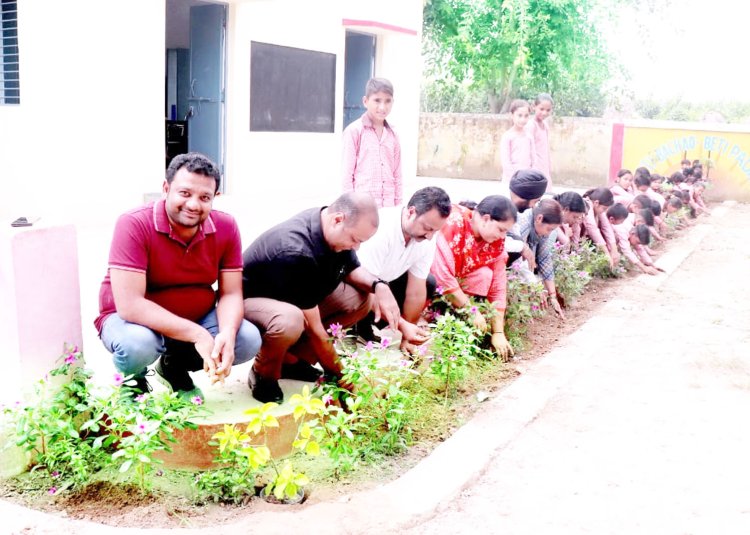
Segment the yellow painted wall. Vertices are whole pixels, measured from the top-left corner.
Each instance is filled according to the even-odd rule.
[[[681,169],[680,161],[684,158],[691,160],[700,159],[704,166],[704,178],[708,178],[711,184],[708,190],[710,197],[718,199],[750,200],[750,131],[745,132],[730,126],[723,128],[709,129],[676,127],[675,123],[651,126],[631,125],[626,123],[623,142],[623,167],[633,170],[643,165],[651,171],[667,176]]]

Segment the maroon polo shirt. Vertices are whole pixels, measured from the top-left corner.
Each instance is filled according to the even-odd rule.
[[[199,228],[195,236],[187,244],[173,233],[165,208],[165,200],[160,200],[124,214],[117,220],[109,256],[109,268],[100,289],[99,302],[100,313],[94,323],[99,333],[107,316],[116,312],[109,272],[112,268],[138,272],[146,275],[146,298],[158,304],[176,315],[196,322],[211,311],[216,303],[216,293],[212,286],[218,279],[219,271],[242,271],[242,253],[239,229],[233,217],[223,212],[213,210]]]

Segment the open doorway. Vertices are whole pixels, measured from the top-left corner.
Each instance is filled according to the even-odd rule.
[[[376,37],[372,35],[347,31],[345,44],[344,101],[343,128],[360,117],[365,111],[364,105],[362,101],[367,81],[374,75],[376,42]]]
[[[166,88],[165,101],[165,122],[166,165],[175,155],[190,151],[203,153],[218,164],[223,174],[225,151],[225,110],[226,20],[227,8],[225,4],[198,0],[166,0],[165,65]]]

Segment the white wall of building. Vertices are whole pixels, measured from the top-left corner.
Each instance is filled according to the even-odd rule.
[[[21,105],[0,107],[0,174],[6,193],[0,200],[0,220],[11,220],[20,215],[37,214],[49,222],[101,221],[111,224],[122,211],[142,203],[144,194],[159,192],[164,171],[165,0],[37,0],[19,3],[19,29]],[[395,104],[390,119],[401,137],[404,175],[412,178],[416,173],[419,101],[422,0],[341,0],[317,2],[306,0],[229,0],[227,38],[227,129],[226,192],[216,205],[238,217],[245,243],[274,222],[254,215],[252,206],[278,206],[279,220],[306,206],[328,202],[340,193],[340,177],[345,35],[347,29],[377,35],[376,75],[389,78],[395,85]],[[331,133],[249,132],[250,44],[252,40],[337,54],[335,131]],[[342,22],[346,19],[355,21],[348,27]]]
[[[253,208],[257,203],[277,205],[279,221],[304,207],[329,202],[340,193],[341,138],[343,114],[345,33],[347,29],[377,35],[376,75],[389,78],[395,85],[396,101],[390,120],[400,135],[403,152],[403,171],[406,176],[415,176],[419,117],[419,101],[422,1],[413,0],[309,2],[305,0],[272,1],[250,0],[230,4],[228,24],[227,139],[226,195],[219,204],[238,218],[246,242],[265,229],[272,222],[254,217]],[[335,131],[331,133],[250,132],[250,41],[256,41],[337,54]],[[343,19],[363,22],[346,28]],[[400,32],[399,28],[416,31],[417,35]]]
[[[36,214],[48,222],[82,221],[123,211],[142,202],[144,192],[157,190],[163,177],[164,155],[163,125],[164,79],[164,2],[159,0],[102,1],[98,0],[36,0],[18,3],[21,105],[0,106],[0,173],[5,194],[0,197],[0,219],[4,220],[27,214]]]

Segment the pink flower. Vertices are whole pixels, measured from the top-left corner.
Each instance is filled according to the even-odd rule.
[[[476,314],[478,310],[479,309],[475,306],[472,306],[470,309],[470,313],[472,314]]]
[[[204,401],[200,396],[193,396],[195,397],[191,398],[191,403],[192,403],[197,406],[203,405]]]
[[[439,295],[442,295],[444,291],[444,289],[442,286],[438,285],[437,285],[435,289],[435,293]]]
[[[423,356],[426,355],[427,351],[427,344],[422,344],[424,345],[419,346],[418,351],[419,355]]]
[[[539,310],[539,306],[535,305],[531,305],[531,310],[533,311],[537,311]]]
[[[136,426],[135,431],[136,434],[142,434],[146,432],[147,430],[145,423],[141,423]]]
[[[71,364],[77,361],[77,357],[76,355],[71,353],[65,358],[64,363],[67,364]]]
[[[372,351],[374,347],[374,345],[372,341],[368,341],[365,346],[364,349],[367,351]]]
[[[56,494],[57,490],[57,487],[53,486],[48,490],[48,494],[52,495]]]
[[[455,361],[457,360],[457,356],[455,355],[453,355],[449,357],[450,362],[451,361]]]
[[[145,394],[141,394],[135,397],[135,401],[140,403],[144,401],[146,397]]]
[[[343,328],[341,324],[339,323],[334,323],[329,325],[329,332],[334,338],[339,339],[343,338]]]
[[[56,470],[52,472],[51,475],[52,478],[56,478],[60,476],[60,472]]]
[[[323,402],[326,406],[330,405],[333,401],[333,399],[332,395],[328,394],[326,394],[322,396],[322,400]]]
[[[388,347],[390,345],[390,341],[387,337],[383,337],[381,340],[380,347],[384,349]]]
[[[118,372],[114,374],[113,378],[114,386],[118,387],[122,385],[124,382],[124,378],[123,374]]]
[[[400,366],[403,367],[408,367],[411,365],[411,361],[407,359],[402,359],[400,362]]]

